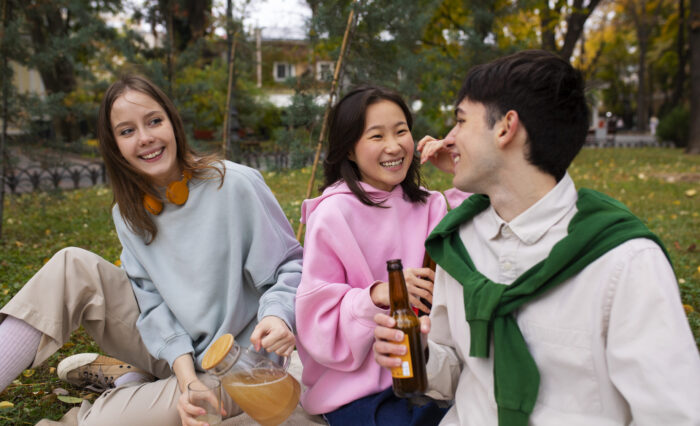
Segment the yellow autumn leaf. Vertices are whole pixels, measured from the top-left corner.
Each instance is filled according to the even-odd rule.
[[[25,377],[30,377],[34,375],[35,371],[36,370],[31,369],[27,369],[22,372],[22,375]]]
[[[118,266],[119,268],[121,265],[121,261],[120,259],[116,259],[118,260],[114,261],[114,265]]]
[[[692,197],[696,195],[697,193],[698,192],[694,189],[690,189],[685,191],[685,195],[688,197]]]
[[[13,406],[15,405],[11,402],[7,401],[0,401],[0,409],[7,409],[15,407]]]
[[[673,203],[675,205],[679,205],[681,204],[679,200],[674,200]]]
[[[691,305],[687,304],[683,304],[683,307],[685,311],[686,315],[692,313],[690,312],[694,312],[694,308]]]
[[[49,368],[49,373],[52,374],[56,371],[56,368],[52,367]]]
[[[46,229],[45,231],[45,235],[48,236],[50,236],[51,232],[51,230],[50,229]]]
[[[20,241],[15,241],[15,245],[18,247],[20,247],[25,246],[23,245],[25,244]]]

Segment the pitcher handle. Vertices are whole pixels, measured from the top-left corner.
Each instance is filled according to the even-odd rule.
[[[270,359],[281,367],[287,373],[289,366],[291,362],[291,356],[282,356],[278,355],[274,352],[269,352],[262,347],[257,352],[252,344],[250,347],[251,351],[260,353],[260,354],[269,359],[271,355],[282,362],[280,363],[275,362],[274,359]]]
[[[285,372],[287,372],[291,361],[291,356],[284,356],[279,358],[283,359],[282,360],[282,367]]]

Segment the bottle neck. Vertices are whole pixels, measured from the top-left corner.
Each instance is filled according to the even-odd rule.
[[[409,297],[404,278],[402,269],[394,269],[388,271],[389,275],[389,286],[390,306],[392,312],[403,309],[411,309],[409,301]]]

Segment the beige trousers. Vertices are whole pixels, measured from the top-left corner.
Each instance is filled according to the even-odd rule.
[[[37,367],[69,339],[71,333],[81,325],[106,354],[150,372],[160,379],[150,383],[122,386],[105,392],[91,404],[85,400],[79,409],[73,409],[59,423],[42,419],[39,425],[61,424],[106,426],[113,425],[175,426],[181,423],[176,407],[180,393],[176,379],[166,361],[156,359],[149,354],[136,327],[136,322],[140,312],[128,277],[122,269],[88,251],[77,248],[66,248],[55,254],[0,311],[0,322],[7,314],[22,320],[43,333],[32,367]],[[225,394],[222,401],[230,419],[222,424],[256,424]],[[299,406],[286,424],[325,424],[320,417],[307,415]],[[295,365],[291,369],[301,374],[297,356]]]

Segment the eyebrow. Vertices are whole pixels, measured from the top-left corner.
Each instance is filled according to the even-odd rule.
[[[384,128],[384,126],[382,125],[374,125],[376,126],[369,127],[364,133],[368,132],[375,129]],[[393,125],[394,128],[398,127],[402,125],[406,125],[408,124],[404,121],[400,121]]]
[[[152,111],[151,111],[144,116],[144,118],[148,119],[149,118],[162,112],[158,110],[154,110]],[[123,121],[125,122],[121,122],[114,126],[113,125],[113,129],[115,129],[120,128],[118,127],[131,123],[128,121]]]

